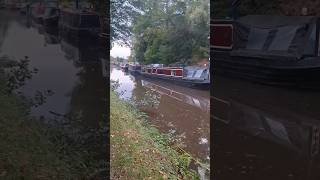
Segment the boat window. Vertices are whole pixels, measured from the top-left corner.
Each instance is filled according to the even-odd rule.
[[[255,28],[251,28],[250,31],[247,44],[246,47],[246,49],[262,50],[263,47],[269,34],[270,30],[271,29],[263,29]]]
[[[284,26],[286,27],[282,27],[278,28],[274,39],[273,40],[268,50],[274,50],[283,51],[287,51],[292,41],[296,34],[296,32],[298,28],[297,26]]]
[[[83,27],[100,27],[100,21],[99,16],[93,15],[83,15],[85,16],[81,16],[81,22],[80,26]]]
[[[202,74],[203,70],[204,69],[200,69],[198,70],[197,70],[195,75],[193,76],[196,78],[200,78]]]
[[[191,77],[189,78],[193,77],[193,76],[195,72],[194,70],[187,70],[187,77]]]

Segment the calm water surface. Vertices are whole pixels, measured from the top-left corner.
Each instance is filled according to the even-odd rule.
[[[34,97],[37,91],[42,91],[49,90],[53,91],[53,95],[48,97],[43,105],[31,109],[33,115],[38,117],[42,116],[48,119],[52,119],[57,118],[61,115],[71,116],[75,115],[82,118],[86,124],[95,126],[101,120],[105,107],[103,97],[105,97],[105,81],[102,76],[100,61],[100,55],[103,54],[96,45],[86,42],[74,43],[66,38],[60,37],[58,29],[46,29],[25,16],[13,11],[12,12],[2,10],[0,13],[0,56],[7,56],[15,60],[23,59],[28,55],[30,62],[30,68],[36,68],[40,71],[33,76],[31,80],[27,81],[26,85],[19,89],[24,95],[30,98]]]

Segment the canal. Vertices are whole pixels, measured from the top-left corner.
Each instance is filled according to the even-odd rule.
[[[318,90],[306,89],[299,89],[292,87],[277,87],[259,84],[246,81],[238,80],[234,78],[227,78],[216,75],[214,81],[214,92],[212,98],[212,118],[214,122],[213,135],[214,143],[213,166],[215,178],[224,180],[237,178],[239,180],[257,179],[264,180],[274,179],[293,180],[315,180],[320,178],[320,161],[319,157],[320,139],[320,113],[319,109],[320,105],[320,94]]]
[[[114,81],[118,81],[119,85],[116,90],[120,95],[121,98],[135,105],[149,116],[150,123],[158,128],[163,133],[170,134],[174,141],[185,151],[197,159],[201,161],[209,164],[210,158],[210,92],[202,90],[188,88],[163,81],[152,79],[147,79],[139,75],[132,75],[123,71],[116,67],[111,67],[110,79]],[[208,179],[208,173],[200,165],[195,167],[202,179]]]
[[[102,75],[101,58],[105,58],[105,54],[96,42],[82,42],[80,41],[74,42],[65,37],[60,36],[59,29],[47,29],[41,25],[36,23],[30,18],[25,15],[20,15],[18,11],[14,11],[0,10],[0,58],[5,56],[17,61],[23,59],[27,56],[30,61],[29,64],[30,68],[37,68],[38,72],[31,79],[27,81],[25,85],[18,89],[23,95],[31,99],[42,100],[42,105],[31,107],[31,115],[48,119],[60,119],[63,117],[77,117],[87,126],[96,127],[103,117],[105,110],[105,102],[104,98],[106,93],[105,80]],[[44,96],[38,96],[42,92],[46,92],[49,90],[51,94]]]

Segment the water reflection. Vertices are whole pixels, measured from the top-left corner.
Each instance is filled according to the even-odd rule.
[[[122,98],[136,104],[140,109],[148,114],[153,125],[160,129],[163,133],[167,133],[172,135],[177,143],[185,150],[190,153],[195,157],[204,161],[209,162],[210,141],[209,134],[210,125],[209,120],[210,95],[208,91],[192,89],[175,85],[167,82],[143,78],[142,76],[133,76],[113,67],[110,76],[112,80],[118,80],[120,86],[116,89],[121,95]]]
[[[214,97],[212,97],[213,105],[214,133],[214,160],[215,178],[220,179],[262,179],[320,179],[319,167],[320,123],[318,110],[320,99],[319,93],[314,92],[280,88],[261,85],[248,82],[215,76]]]
[[[30,66],[39,69],[39,72],[19,90],[27,97],[33,97],[37,91],[49,89],[55,93],[46,99],[46,103],[41,106],[32,108],[31,113],[35,116],[43,116],[49,119],[57,118],[57,115],[66,116],[77,116],[82,118],[86,125],[96,126],[101,119],[104,112],[105,106],[104,99],[106,91],[104,86],[105,84],[102,74],[100,57],[103,53],[96,43],[85,42],[84,46],[80,40],[78,44],[74,44],[64,37],[61,37],[58,29],[47,29],[29,19],[29,17],[23,16],[17,13],[4,10],[0,12],[0,56],[8,56],[14,59],[18,60],[26,56],[30,59]]]

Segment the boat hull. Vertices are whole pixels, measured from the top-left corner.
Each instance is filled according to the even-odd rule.
[[[179,85],[194,88],[205,89],[209,89],[210,87],[210,81],[208,80],[190,80],[174,77],[163,76],[155,74],[145,73],[141,72],[140,74],[145,77],[148,78],[152,78],[161,80],[170,82]]]
[[[51,28],[56,27],[54,28],[58,27],[59,17],[60,16],[55,16],[51,17],[48,17],[43,19],[43,22],[46,27],[53,27]]]
[[[128,70],[130,74],[135,75],[140,75],[140,71],[130,70],[131,69]]]
[[[128,67],[121,67],[122,70],[126,72],[128,72]]]
[[[81,29],[60,24],[59,27],[61,29],[61,33],[65,36],[69,37],[73,39],[77,39],[81,38],[82,39],[86,38],[87,39],[93,39],[98,40],[99,36],[97,32],[85,29]]]
[[[241,58],[237,57],[237,58],[226,55],[215,53],[214,61],[213,72],[218,74],[222,76],[226,76],[234,78],[239,78],[248,80],[264,84],[279,85],[301,86],[304,87],[313,86],[317,85],[320,86],[320,58],[312,58],[294,61],[280,61],[276,59],[272,60],[267,60],[255,58]]]
[[[38,24],[43,24],[43,18],[40,16],[33,16],[34,21]]]

